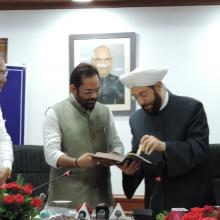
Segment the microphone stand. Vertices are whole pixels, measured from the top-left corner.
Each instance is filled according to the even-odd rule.
[[[72,173],[71,169],[70,171],[69,169],[68,171],[64,173],[64,174],[53,179],[48,181],[49,182],[46,182],[36,187],[32,190],[32,192],[38,189],[39,188],[40,188],[46,185],[56,181],[66,176],[70,176]]]

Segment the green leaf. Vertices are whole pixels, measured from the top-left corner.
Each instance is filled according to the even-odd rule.
[[[21,174],[18,174],[17,179],[16,177],[16,181],[19,185],[23,186],[24,184],[24,177],[21,176]]]
[[[161,213],[157,214],[156,219],[157,220],[164,220],[167,215],[168,217],[169,213],[169,212],[165,210],[166,211],[164,211]]]

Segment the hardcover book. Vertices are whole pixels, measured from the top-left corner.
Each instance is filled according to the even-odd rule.
[[[134,161],[132,160],[140,161],[142,163],[149,165],[157,166],[159,165],[143,157],[142,156],[131,152],[126,154],[125,156],[122,156],[116,153],[108,153],[98,152],[92,157],[96,160],[101,162],[99,163],[103,163],[111,165],[117,165],[122,164],[126,161],[124,160]]]

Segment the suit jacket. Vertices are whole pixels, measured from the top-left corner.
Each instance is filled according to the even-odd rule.
[[[101,85],[103,90],[101,95],[99,96],[98,101],[104,104],[123,104],[125,103],[124,98],[124,87],[120,81],[118,77],[112,74],[109,74],[109,75],[103,78],[101,78]]]

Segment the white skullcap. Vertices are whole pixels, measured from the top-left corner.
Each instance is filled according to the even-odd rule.
[[[167,69],[154,69],[142,70],[138,68],[129,73],[126,73],[119,76],[120,80],[126,87],[131,88],[134,86],[151,86],[156,84],[157,82],[162,80],[167,73]]]

